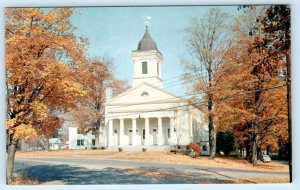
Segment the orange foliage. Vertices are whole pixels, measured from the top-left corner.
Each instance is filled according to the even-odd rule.
[[[271,57],[268,51],[264,49],[249,51],[252,47],[254,41],[251,37],[247,37],[240,40],[238,45],[228,50],[224,59],[223,65],[215,74],[217,82],[213,84],[214,92],[214,99],[218,100],[214,110],[214,114],[218,124],[218,130],[230,129],[238,139],[238,143],[242,146],[249,141],[253,141],[253,134],[260,148],[268,146],[278,147],[278,141],[284,142],[288,139],[287,122],[287,113],[286,90],[285,82],[277,78],[279,72],[284,63],[279,57]]]
[[[5,11],[5,34],[6,58],[7,108],[7,124],[6,129],[11,136],[16,140],[23,139],[27,140],[39,136],[45,136],[49,137],[54,133],[55,129],[61,126],[61,120],[56,116],[55,111],[65,111],[76,106],[77,100],[83,98],[86,94],[79,82],[80,74],[77,70],[80,66],[86,62],[83,54],[84,46],[86,42],[82,37],[80,39],[73,35],[74,28],[69,19],[74,10],[67,8],[57,8],[46,10],[35,8],[7,8]]]
[[[82,129],[83,133],[91,131],[95,134],[95,143],[96,147],[100,148],[99,139],[100,126],[104,127],[104,112],[106,97],[106,89],[109,87],[113,89],[113,94],[117,94],[123,92],[126,88],[127,84],[126,81],[118,80],[115,79],[112,74],[112,61],[104,58],[94,59],[89,61],[84,67],[80,69],[81,73],[84,77],[81,82],[84,84],[84,89],[86,90],[87,94],[86,98],[78,103],[78,107],[74,111],[73,117],[76,122],[78,128]]]
[[[196,157],[199,157],[201,154],[201,150],[199,145],[194,143],[189,143],[191,144],[187,145],[187,149],[193,149],[195,151],[196,155]]]

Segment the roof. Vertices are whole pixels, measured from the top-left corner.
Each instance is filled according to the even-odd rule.
[[[152,38],[149,32],[148,27],[147,25],[146,28],[145,33],[143,37],[139,42],[138,46],[137,51],[141,51],[156,50],[158,51],[156,43]]]
[[[61,144],[62,143],[60,139],[58,138],[50,138],[49,141],[50,144]]]
[[[106,105],[108,105],[122,97],[124,97],[131,92],[139,88],[143,85],[146,85],[154,89],[162,92],[169,95],[169,96],[173,97],[174,101],[177,97],[177,99],[183,102],[187,102],[188,100],[179,96],[176,95],[164,89],[153,85],[146,82],[142,82],[142,83],[133,88],[131,88],[118,95],[115,97],[108,100],[107,99]],[[128,97],[131,99],[137,100],[136,97],[130,96]],[[162,103],[161,99],[157,100],[155,100]],[[149,101],[150,104],[153,101]],[[147,103],[149,102],[144,102]]]

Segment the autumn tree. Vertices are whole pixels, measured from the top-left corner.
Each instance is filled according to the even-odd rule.
[[[291,171],[292,148],[291,139],[291,129],[292,125],[291,118],[291,70],[290,72],[291,66],[291,60],[290,56],[291,52],[291,22],[290,5],[270,5],[265,12],[265,14],[258,18],[258,22],[262,23],[262,31],[266,34],[262,40],[256,42],[256,47],[264,47],[269,51],[270,55],[277,56],[281,56],[285,57],[285,65],[281,68],[286,72],[283,72],[285,77],[286,87],[286,97],[288,109],[288,155],[290,171]]]
[[[276,74],[271,74],[266,71],[256,75],[254,72],[257,64],[268,56],[257,52],[248,53],[248,43],[241,41],[240,44],[245,43],[243,47],[236,47],[227,52],[223,67],[219,69],[216,73],[219,79],[215,86],[214,98],[219,100],[215,107],[215,115],[218,122],[220,123],[219,128],[229,129],[243,142],[248,141],[250,144],[251,162],[256,165],[257,162],[257,149],[263,142],[270,135],[278,139],[285,135],[287,117],[286,113],[285,88],[284,89],[285,84],[277,78]],[[277,64],[278,62],[274,60],[273,64]],[[270,141],[265,142],[270,144]]]
[[[230,128],[237,137],[240,144],[245,144],[251,155],[250,160],[253,164],[257,164],[257,158],[258,148],[262,148],[266,145],[276,146],[278,139],[287,139],[287,109],[285,96],[286,92],[285,86],[285,82],[278,79],[278,75],[282,67],[285,63],[280,53],[273,53],[271,46],[264,46],[262,42],[270,35],[264,29],[265,26],[255,17],[256,22],[255,27],[249,30],[249,35],[241,35],[234,47],[227,50],[223,60],[223,63],[216,73],[214,88],[214,98],[219,100],[215,108],[215,112],[216,118],[221,125],[219,127]]]
[[[19,140],[27,140],[43,136],[47,138],[53,134],[56,128],[60,127],[62,121],[55,115],[55,111],[66,111],[71,108],[75,108],[77,100],[82,99],[86,94],[78,80],[80,74],[77,69],[79,65],[84,63],[85,59],[83,55],[83,47],[87,41],[78,38],[73,34],[74,28],[69,19],[74,10],[67,8],[55,8],[51,9],[29,8],[7,8],[5,11],[5,36],[6,58],[7,110],[7,122],[6,126],[7,142],[7,178],[9,182],[12,177],[16,147]]]
[[[103,123],[104,115],[105,91],[108,82],[111,78],[111,73],[109,72],[109,68],[111,63],[108,60],[107,62],[99,59],[95,59],[90,61],[82,70],[84,75],[86,76],[83,82],[85,88],[88,93],[88,97],[79,102],[78,108],[75,112],[75,120],[78,124],[78,126],[84,133],[91,131],[95,136],[95,147],[100,148],[99,140],[100,128],[101,124]]]
[[[207,100],[206,109],[208,119],[209,133],[210,159],[214,159],[216,151],[216,133],[213,113],[214,105],[213,95],[211,89],[212,82],[214,78],[214,71],[221,65],[223,57],[223,53],[230,45],[231,41],[230,32],[230,18],[228,14],[222,12],[218,9],[214,8],[205,13],[202,17],[196,18],[193,19],[189,27],[185,28],[187,44],[191,57],[191,60],[184,60],[183,63],[186,72],[185,79],[187,80],[193,85],[191,89],[192,93],[199,92],[204,92],[202,95],[193,97],[195,102],[203,99]]]
[[[112,97],[114,97],[124,92],[130,88],[130,85],[129,85],[127,80],[116,79],[114,76],[108,85],[109,89],[110,87],[112,91]]]
[[[82,82],[84,84],[84,88],[88,93],[85,99],[80,101],[77,108],[74,113],[74,120],[76,121],[77,125],[83,133],[87,133],[91,131],[95,138],[95,147],[99,149],[100,147],[100,131],[101,127],[104,127],[104,119],[106,96],[106,89],[111,87],[112,91],[112,95],[118,94],[126,90],[128,86],[126,81],[116,79],[113,75],[113,63],[111,59],[105,58],[97,58],[89,61],[81,70],[83,75],[85,76]]]

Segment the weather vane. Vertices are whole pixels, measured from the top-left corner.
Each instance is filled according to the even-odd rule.
[[[146,27],[148,27],[150,23],[151,17],[149,16],[145,16],[147,17],[142,17],[145,19],[144,23]]]

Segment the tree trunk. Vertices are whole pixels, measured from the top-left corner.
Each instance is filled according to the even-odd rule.
[[[209,137],[210,153],[210,159],[214,159],[215,158],[216,150],[216,132],[214,126],[213,116],[211,112],[212,111],[212,107],[213,103],[212,104],[212,99],[210,96],[208,102],[209,119]]]
[[[249,148],[249,144],[247,144],[249,143],[245,144],[245,148],[246,154],[245,155],[245,159],[249,160],[249,156],[250,152]]]
[[[257,148],[256,135],[253,136],[252,149],[252,155],[251,162],[253,165],[257,165],[257,152],[258,154]]]
[[[216,152],[216,132],[214,127],[214,123],[212,111],[213,107],[213,97],[211,92],[209,92],[208,95],[208,104],[209,122],[209,141],[210,151],[210,155],[209,159],[213,160],[215,158]],[[211,85],[212,77],[211,62],[209,65],[209,69],[207,70],[208,76],[208,80],[209,84],[208,85],[210,90]]]
[[[216,133],[214,127],[209,126],[210,130],[210,135],[209,133],[210,139],[209,143],[210,145],[210,159],[214,160],[213,159],[215,158],[216,152]],[[210,123],[209,125],[211,125]]]
[[[11,137],[13,136],[11,133],[10,137],[10,141],[8,145],[7,154],[7,182],[9,183],[11,180],[13,176],[14,162],[15,158],[15,154],[17,146],[18,141],[15,140]]]
[[[45,138],[45,149],[48,153],[49,149],[49,139],[47,138]]]
[[[258,139],[258,134],[256,133],[258,126],[258,116],[257,116],[252,124],[253,131],[251,141],[252,141],[251,144],[251,162],[253,165],[257,165],[258,149],[258,143],[257,145]],[[257,112],[256,115],[258,115]]]
[[[253,131],[252,134],[252,149],[251,162],[253,165],[257,165],[258,149],[257,151],[258,145],[257,146],[258,138],[258,133],[259,125],[260,109],[260,99],[263,86],[262,83],[263,83],[263,79],[260,77],[257,78],[259,79],[258,81],[254,89],[255,89],[255,117],[251,125]]]
[[[270,155],[270,148],[269,144],[266,148],[266,154],[269,155]]]
[[[248,141],[247,150],[247,159],[251,164],[252,160],[252,156],[253,150],[252,151],[253,147],[253,144],[251,138],[249,142]]]
[[[94,135],[95,135],[95,145],[96,149],[100,149],[100,139],[99,134],[100,136],[100,130],[99,132],[100,128],[98,127],[96,127]]]

